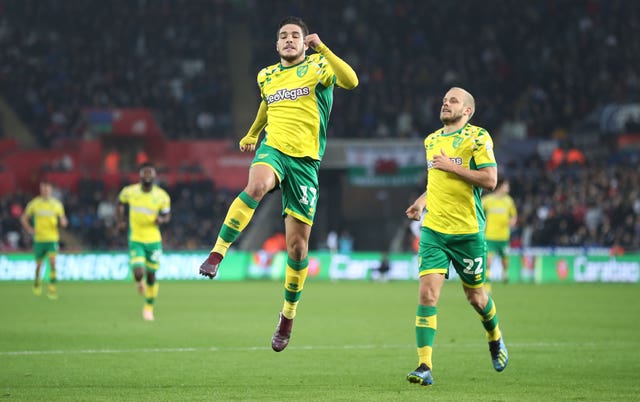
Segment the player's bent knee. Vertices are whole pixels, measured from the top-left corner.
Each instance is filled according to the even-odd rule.
[[[306,257],[308,252],[306,247],[300,246],[295,246],[295,245],[291,247],[288,247],[288,256],[292,259],[297,261],[301,261],[302,260]]]

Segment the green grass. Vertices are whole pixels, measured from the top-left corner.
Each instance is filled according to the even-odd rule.
[[[291,342],[286,351],[277,354],[269,348],[282,300],[282,284],[274,282],[175,282],[162,282],[157,302],[155,323],[141,321],[142,300],[131,283],[116,282],[60,283],[58,301],[32,295],[29,282],[0,282],[0,399],[86,401],[120,400],[151,401],[274,400],[305,401],[363,400],[370,401],[449,400],[453,401],[640,400],[640,288],[636,285],[593,284],[573,285],[493,285],[499,317],[511,358],[508,368],[500,374],[493,371],[482,327],[475,312],[467,304],[458,283],[446,283],[439,303],[438,326],[434,350],[434,387],[422,387],[406,382],[405,375],[417,366],[414,323],[418,283],[308,282],[299,309]]]

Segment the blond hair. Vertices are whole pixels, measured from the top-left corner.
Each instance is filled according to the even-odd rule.
[[[463,103],[466,106],[471,108],[471,112],[469,116],[469,121],[471,119],[475,112],[475,100],[472,94],[460,87],[451,87],[450,91],[454,89],[458,90],[462,92],[464,96]]]

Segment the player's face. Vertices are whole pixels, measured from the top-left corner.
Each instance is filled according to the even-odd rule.
[[[502,186],[502,192],[506,194],[508,194],[510,191],[510,185],[508,181],[505,181]]]
[[[40,193],[42,197],[47,198],[51,196],[52,194],[52,185],[49,183],[41,183],[40,186]]]
[[[148,186],[152,185],[155,181],[156,173],[155,169],[151,167],[145,167],[140,170],[140,180],[143,185]]]
[[[465,106],[463,100],[464,95],[460,90],[453,89],[448,92],[443,99],[440,115],[440,121],[446,125],[451,125],[457,123],[470,112],[470,108]]]
[[[278,53],[281,58],[292,65],[303,60],[307,48],[304,44],[304,38],[302,30],[298,25],[292,24],[288,24],[281,27],[278,36],[276,47]]]

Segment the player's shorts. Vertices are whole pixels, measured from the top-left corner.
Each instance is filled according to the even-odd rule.
[[[486,275],[486,246],[484,233],[456,235],[444,234],[426,227],[422,227],[418,256],[419,260],[419,275],[423,276],[432,273],[444,273],[448,279],[449,269],[451,263],[466,287],[475,288],[480,287],[484,284]]]
[[[251,165],[265,164],[273,170],[278,180],[278,185],[282,191],[282,216],[289,215],[311,226],[314,219],[319,192],[318,172],[320,165],[320,161],[307,157],[298,158],[289,156],[270,146],[261,144],[257,150]]]
[[[146,268],[147,270],[156,271],[159,267],[160,258],[162,254],[162,246],[161,242],[145,243],[133,241],[129,241],[129,251],[130,255],[129,264],[132,269],[139,268]]]
[[[59,247],[59,242],[33,242],[33,250],[36,261],[42,261],[45,257],[49,257],[54,256],[58,253]]]
[[[509,241],[503,241],[487,240],[487,253],[493,253],[503,258],[507,256],[509,245]]]

